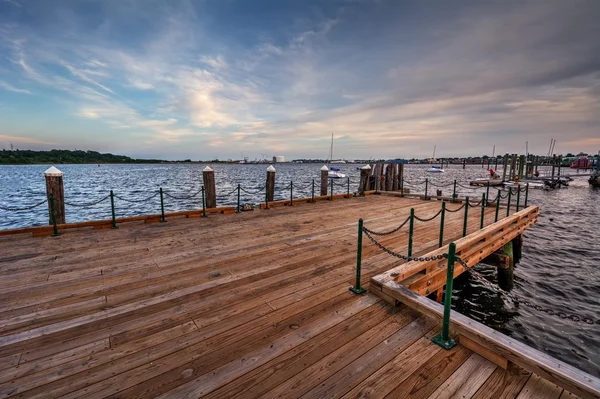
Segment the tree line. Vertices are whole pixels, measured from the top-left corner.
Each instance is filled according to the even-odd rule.
[[[101,153],[94,151],[72,150],[58,150],[54,149],[49,151],[21,150],[7,150],[0,151],[0,164],[62,164],[92,164],[96,163],[100,164],[121,163],[129,164],[142,163],[163,163],[167,161],[153,159],[136,159],[122,155],[116,155],[108,153]]]

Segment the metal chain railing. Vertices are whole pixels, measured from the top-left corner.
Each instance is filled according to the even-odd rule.
[[[170,198],[178,200],[184,200],[193,198],[200,194],[202,190],[202,188],[201,187],[198,191],[192,194],[185,196],[178,196],[170,194],[170,192],[168,191],[163,191],[164,195]]]
[[[406,261],[427,261],[440,260],[446,258],[448,254],[437,255],[429,257],[414,257],[406,255],[400,254],[394,251],[389,249],[380,243],[374,238],[371,235],[367,230],[363,227],[362,231],[369,240],[379,248],[385,252],[397,258],[402,259]]]
[[[260,194],[266,190],[266,185],[264,185],[264,186],[258,189],[256,190],[258,191],[251,191],[240,187],[240,190],[245,193],[251,195],[255,195]]]
[[[446,207],[445,211],[450,212],[452,213],[457,212],[464,208],[465,207],[465,203],[463,202],[460,207],[459,207],[455,209],[450,209]]]
[[[562,319],[569,319],[575,322],[583,322],[589,324],[600,324],[600,319],[595,320],[591,317],[574,314],[568,314],[564,312],[558,312],[553,309],[547,308],[537,305],[526,299],[522,299],[513,292],[509,292],[501,288],[487,279],[482,275],[467,265],[467,263],[457,256],[455,259],[468,273],[493,291],[504,295],[516,304],[522,304],[526,306],[545,313],[551,316],[556,316]]]
[[[102,202],[110,198],[110,195],[108,195],[96,201],[87,203],[72,203],[65,201],[64,202],[65,206],[66,205],[77,207],[88,207],[93,206]]]
[[[475,203],[468,202],[470,203],[467,204],[471,207],[476,207],[480,206],[483,201],[483,197],[479,202]],[[464,206],[464,203],[463,204]]]
[[[428,218],[421,218],[415,215],[414,218],[422,222],[427,222],[432,220],[436,218],[441,214],[442,210],[441,208],[436,214]]]
[[[4,206],[0,205],[0,210],[9,211],[20,211],[31,210],[47,202],[49,200],[45,199],[44,200],[40,202],[30,206],[22,207],[16,207]]]
[[[390,235],[398,231],[405,225],[409,222],[410,218],[410,217],[411,216],[407,217],[403,223],[402,223],[397,227],[391,230],[384,232],[376,232],[365,227],[362,227],[364,231],[370,233],[368,234],[379,236],[385,236]]]
[[[133,200],[122,197],[118,195],[114,194],[114,198],[115,197],[126,202],[135,203],[141,203],[146,202],[152,199],[160,194],[160,191],[157,191],[156,193],[144,199],[137,200]]]

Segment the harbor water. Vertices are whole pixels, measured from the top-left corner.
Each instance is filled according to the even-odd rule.
[[[541,206],[541,212],[537,223],[525,233],[522,259],[515,269],[515,285],[513,292],[536,305],[562,313],[600,318],[600,190],[591,188],[585,178],[575,178],[567,188],[555,190],[529,190],[529,203]],[[201,208],[202,169],[207,165],[193,164],[153,164],[145,165],[59,165],[64,177],[67,223],[110,218],[110,202],[106,199],[94,205],[79,207],[101,200],[114,190],[117,217],[160,213],[160,199],[156,196],[144,202],[161,187],[165,192],[165,211]],[[560,318],[522,305],[517,306],[502,295],[491,290],[478,280],[466,274],[457,279],[453,299],[456,310],[535,348],[600,378],[600,324],[588,324]],[[244,190],[241,194],[241,204],[263,202],[266,171],[268,165],[256,164],[241,165],[216,164],[210,166],[215,169],[218,205],[236,205],[238,183]],[[435,195],[435,189],[441,189],[444,195],[452,195],[452,181],[458,180],[457,193],[461,196],[469,195],[477,202],[486,188],[471,188],[468,181],[487,176],[487,171],[479,165],[449,165],[445,173],[427,174],[427,165],[405,165],[406,187],[415,192],[423,192],[425,178],[429,179],[429,193]],[[23,166],[0,166],[0,207],[22,208],[45,200],[45,184],[43,173],[50,165],[27,165]],[[289,184],[293,181],[294,198],[311,196],[313,178],[317,195],[319,190],[320,164],[276,164],[276,199],[288,199],[290,195]],[[46,203],[31,210],[13,211],[0,210],[0,230],[48,224]],[[342,164],[336,166],[350,178],[350,191],[356,191],[359,177],[358,165]],[[490,280],[496,283],[496,269],[481,263],[475,268]],[[347,179],[336,180],[334,193],[346,193]],[[3,253],[0,258],[11,256]]]

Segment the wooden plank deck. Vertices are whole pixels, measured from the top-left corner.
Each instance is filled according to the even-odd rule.
[[[393,308],[374,295],[355,296],[347,290],[354,279],[358,217],[363,217],[368,227],[383,231],[403,222],[412,206],[420,217],[427,217],[439,211],[440,202],[380,196],[368,196],[228,215],[213,215],[205,219],[179,219],[160,224],[125,225],[116,230],[73,230],[59,237],[0,237],[0,398],[15,397],[120,398],[162,397],[166,398],[289,397],[486,398],[567,397],[568,392],[511,364],[505,370],[461,345],[445,352],[428,339],[439,331],[438,321],[403,305]],[[365,242],[363,253],[363,284],[368,287],[370,278],[402,263]],[[414,246],[417,256],[437,248],[439,225],[439,220],[416,224]],[[446,242],[461,235],[463,213],[446,213]],[[405,229],[380,241],[390,248],[406,254],[407,235]],[[479,211],[470,211],[469,232],[479,229]],[[486,215],[486,224],[493,222],[493,208]]]

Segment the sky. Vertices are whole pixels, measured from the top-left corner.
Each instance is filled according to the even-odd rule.
[[[493,153],[525,153],[526,142],[531,153],[547,154],[551,138],[557,139],[556,152],[598,152],[600,145],[600,0],[445,0],[321,0],[317,1],[207,0],[0,0],[0,148],[39,149],[80,149],[123,154],[138,158],[181,159],[237,159],[247,157],[327,158],[332,133],[335,137],[334,158],[358,159],[430,157],[435,145],[437,157],[472,156]]]

